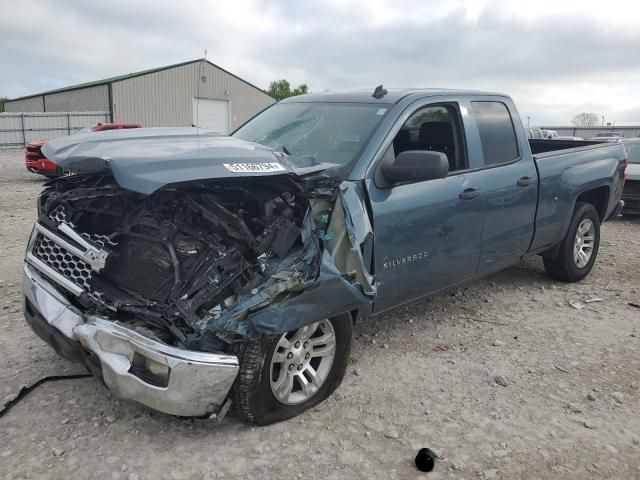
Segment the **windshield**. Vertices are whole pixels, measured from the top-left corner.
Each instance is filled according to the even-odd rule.
[[[266,110],[233,133],[234,137],[268,146],[288,154],[287,160],[295,166],[301,167],[323,163],[332,163],[338,167],[345,166],[354,160],[386,113],[388,108],[370,104],[322,103],[287,103],[276,105]]]
[[[620,137],[621,135],[621,134],[611,132],[613,133],[600,133],[596,134],[596,137]]]
[[[625,143],[625,149],[628,155],[628,162],[637,164],[640,163],[640,142],[636,143]]]

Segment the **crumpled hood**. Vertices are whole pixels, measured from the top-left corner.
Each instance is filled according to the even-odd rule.
[[[211,131],[194,128],[143,128],[93,133],[78,134],[49,141],[42,149],[47,158],[62,168],[78,173],[96,173],[109,170],[121,187],[148,195],[168,185],[200,180],[254,176],[268,176],[295,173],[300,175],[326,169],[329,165],[315,165],[311,168],[295,169],[286,160],[286,155],[265,146],[218,134]]]

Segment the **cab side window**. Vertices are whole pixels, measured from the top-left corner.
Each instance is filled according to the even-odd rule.
[[[487,166],[509,163],[517,159],[519,154],[515,131],[511,116],[507,107],[504,103],[491,101],[477,101],[471,102],[479,133],[482,145],[484,157],[484,165]]]
[[[416,111],[409,117],[396,136],[393,142],[393,148],[395,156],[405,151],[414,150],[427,150],[440,152],[446,155],[449,162],[449,172],[468,169],[462,139],[462,130],[457,105],[451,104],[439,104],[424,107]]]

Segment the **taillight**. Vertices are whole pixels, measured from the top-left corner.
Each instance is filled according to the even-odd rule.
[[[627,177],[627,170],[628,162],[628,158],[625,157],[623,163],[622,182],[623,184],[623,186],[626,181]]]

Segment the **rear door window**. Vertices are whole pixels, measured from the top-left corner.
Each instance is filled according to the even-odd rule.
[[[471,102],[481,140],[484,157],[484,165],[489,166],[512,162],[518,158],[519,154],[515,131],[511,116],[507,107],[504,103],[488,101]]]

